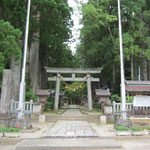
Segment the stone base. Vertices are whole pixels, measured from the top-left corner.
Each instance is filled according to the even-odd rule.
[[[119,119],[117,120],[116,121],[114,125],[114,128],[116,128],[116,126],[125,126],[129,128],[131,128],[133,125],[132,121],[128,119],[126,120]]]
[[[0,125],[7,126],[9,126],[9,124],[11,120],[16,118],[16,117],[9,115],[0,115]]]
[[[11,127],[16,128],[14,127],[19,126],[19,128],[24,129],[31,129],[32,127],[31,121],[30,121],[25,118],[23,118],[20,120],[16,118],[17,119],[12,119],[9,125]]]
[[[106,117],[107,123],[115,122],[115,119],[113,114],[107,114]]]
[[[100,116],[100,123],[102,124],[106,124],[107,123],[106,118],[106,116],[102,115],[104,116]]]
[[[45,121],[45,115],[40,115],[39,118],[39,123],[44,123]]]

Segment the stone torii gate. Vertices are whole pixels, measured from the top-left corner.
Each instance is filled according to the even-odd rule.
[[[91,82],[99,82],[99,78],[95,78],[91,77],[91,74],[97,74],[101,73],[102,68],[95,68],[89,69],[91,68],[85,69],[81,69],[65,68],[55,68],[45,67],[47,73],[55,73],[58,75],[53,77],[48,77],[48,81],[56,81],[55,99],[54,108],[54,110],[58,110],[59,100],[60,81],[62,80],[65,81],[79,81],[84,82],[82,81],[87,81],[87,85],[88,99],[88,103],[89,111],[92,111],[93,107],[92,109],[92,99],[91,86]],[[80,78],[81,77],[76,77],[76,74],[84,74],[87,76]],[[63,77],[62,74],[72,74],[72,77]]]

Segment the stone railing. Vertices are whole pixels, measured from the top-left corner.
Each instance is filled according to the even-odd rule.
[[[19,112],[17,110],[19,105],[19,101],[17,101],[11,100],[10,105],[10,113],[12,114],[16,114]],[[28,101],[30,102],[24,102],[24,114],[28,115],[32,113],[32,110],[33,100]]]
[[[133,105],[133,103],[126,103],[126,107],[127,113],[129,116],[139,116],[144,115],[145,116],[150,115],[150,106],[144,107],[146,106],[140,106],[138,107]],[[121,111],[121,103],[116,103],[114,100],[113,103],[113,113],[120,113]]]
[[[121,103],[116,103],[114,100],[113,102],[113,111],[114,113],[122,111],[121,110]],[[134,109],[133,104],[134,103],[126,103],[126,110],[128,111],[129,110],[133,110]]]

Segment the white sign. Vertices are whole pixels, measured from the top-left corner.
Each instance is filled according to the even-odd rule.
[[[140,107],[150,107],[150,96],[134,96],[133,105],[133,106]]]

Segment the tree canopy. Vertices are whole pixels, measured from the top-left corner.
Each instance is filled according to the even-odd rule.
[[[120,61],[119,39],[118,20],[118,14],[117,1],[105,0],[89,0],[86,4],[82,4],[82,13],[83,17],[80,22],[83,24],[83,28],[81,30],[81,36],[80,34],[81,43],[78,45],[77,54],[83,61],[83,67],[102,67],[104,68],[100,77],[101,77],[103,83],[110,81],[115,93],[115,87],[119,87],[120,80],[119,82],[118,78],[120,78],[120,65],[119,67]],[[122,18],[123,40],[124,51],[125,73],[126,79],[137,80],[137,74],[138,66],[140,65],[142,69],[141,72],[143,73],[141,76],[143,81],[150,77],[146,67],[149,67],[149,53],[150,55],[149,46],[150,39],[149,28],[149,5],[147,0],[129,0],[127,1],[121,0],[121,14]]]
[[[16,59],[22,58],[21,57],[21,52],[19,46],[21,34],[22,34],[20,30],[19,29],[15,29],[9,22],[4,22],[4,20],[0,20],[0,75],[5,67],[7,68],[9,65],[11,55],[14,55]]]

